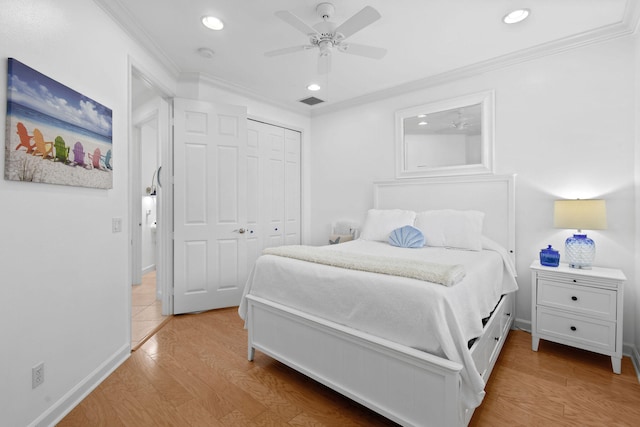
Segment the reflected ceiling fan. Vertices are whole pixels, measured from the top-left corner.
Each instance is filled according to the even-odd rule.
[[[331,66],[331,55],[334,50],[345,53],[376,59],[384,58],[387,49],[365,45],[345,42],[347,38],[381,18],[380,14],[373,7],[367,6],[339,26],[330,21],[335,11],[334,5],[326,2],[317,5],[316,11],[323,21],[313,26],[307,24],[291,12],[287,11],[279,11],[275,13],[278,17],[309,37],[309,44],[290,47],[267,52],[264,56],[271,57],[310,49],[319,48],[318,73],[323,74],[329,73]]]

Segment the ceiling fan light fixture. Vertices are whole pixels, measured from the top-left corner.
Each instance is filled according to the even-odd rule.
[[[307,85],[307,89],[310,91],[319,91],[321,88],[322,87],[318,84],[314,83]]]
[[[218,31],[223,29],[224,27],[224,23],[218,18],[214,16],[203,16],[201,19],[203,25],[208,28],[212,30]]]
[[[524,8],[522,9],[517,9],[510,12],[506,14],[503,18],[503,22],[507,24],[513,24],[521,22],[528,17],[530,13],[529,9]]]
[[[297,46],[265,52],[265,56],[270,57],[317,48],[319,52],[318,67],[318,74],[329,74],[331,66],[331,57],[334,51],[375,59],[380,59],[385,56],[387,49],[353,43],[342,43],[350,36],[362,30],[382,17],[372,6],[366,6],[358,12],[339,25],[330,20],[335,10],[333,4],[325,2],[319,4],[316,10],[322,21],[313,26],[309,25],[294,14],[285,10],[276,11],[275,15],[282,20],[307,36],[309,41],[306,45]]]

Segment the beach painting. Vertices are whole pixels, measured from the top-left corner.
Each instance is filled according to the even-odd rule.
[[[8,58],[7,120],[5,151],[5,179],[10,180],[109,189],[113,186],[112,129],[112,110],[12,58]]]

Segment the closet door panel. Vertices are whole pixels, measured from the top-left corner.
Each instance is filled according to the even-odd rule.
[[[300,244],[301,240],[300,234],[301,226],[300,215],[301,217],[301,167],[300,163],[301,159],[301,136],[300,132],[289,130],[285,130],[285,233],[285,241],[287,245]]]
[[[301,133],[270,124],[249,120],[249,134],[248,149],[250,158],[248,167],[250,175],[247,180],[251,183],[256,178],[254,187],[248,189],[248,194],[257,191],[253,206],[249,208],[248,216],[252,225],[255,218],[255,227],[259,250],[269,247],[300,243],[301,191],[300,175]],[[250,213],[254,209],[258,212],[256,218]],[[252,168],[256,172],[251,175]]]

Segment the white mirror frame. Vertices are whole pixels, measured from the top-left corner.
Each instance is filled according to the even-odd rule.
[[[396,129],[396,139],[395,143],[396,155],[396,178],[408,178],[463,175],[494,173],[494,90],[473,94],[417,106],[397,111],[395,115]],[[407,169],[404,120],[422,114],[429,114],[468,106],[476,104],[481,104],[481,121],[482,125],[481,144],[481,162],[477,164],[465,164],[450,166],[443,166],[424,168],[417,170],[411,170]]]

